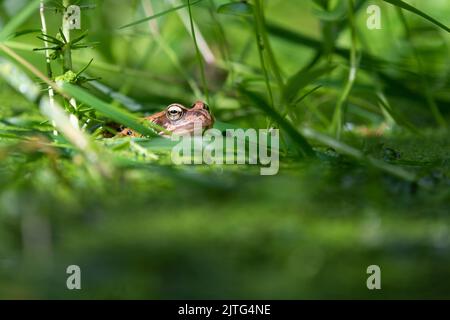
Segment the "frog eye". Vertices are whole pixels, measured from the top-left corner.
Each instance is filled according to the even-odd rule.
[[[182,108],[176,105],[171,105],[173,106],[169,106],[166,113],[168,118],[173,121],[180,119],[183,114],[183,112]]]

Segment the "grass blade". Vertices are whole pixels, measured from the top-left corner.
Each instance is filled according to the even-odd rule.
[[[382,94],[378,94],[377,97],[380,107],[392,117],[396,124],[406,129],[415,134],[416,134],[420,135],[420,131],[404,117],[399,113],[395,110],[392,107],[387,100]]]
[[[258,35],[258,46],[262,53],[266,55],[268,63],[276,81],[280,90],[281,90],[284,84],[280,68],[276,59],[267,33],[265,16],[264,12],[263,3],[259,0],[255,0],[254,14],[255,24],[257,29]]]
[[[13,34],[15,33],[17,28],[24,22],[34,13],[36,12],[39,7],[39,5],[41,1],[39,0],[35,0],[31,2],[24,8],[12,19],[4,26],[0,32],[0,42],[3,42]],[[45,3],[46,1],[47,0],[43,1]]]
[[[363,152],[351,146],[326,135],[320,133],[313,130],[309,128],[305,128],[302,132],[304,136],[319,142],[326,146],[332,148],[338,152],[353,158],[359,161],[362,161],[378,169],[397,177],[410,182],[414,182],[417,180],[417,176],[413,173],[406,170],[402,168],[385,162],[374,157],[365,155]]]
[[[202,1],[203,0],[198,0],[188,4],[190,3],[182,5],[163,11],[154,15],[150,16],[144,18],[131,23],[125,25],[120,27],[119,29],[124,29],[132,26],[137,25],[156,18],[160,17],[180,9],[190,6],[192,6]]]
[[[141,124],[137,118],[131,114],[101,100],[82,89],[73,85],[64,82],[62,89],[67,93],[79,101],[94,108],[100,113],[117,122],[135,130],[140,133],[147,136],[156,136],[155,132],[154,132],[149,128]],[[157,130],[163,129],[151,123],[151,122],[147,122],[149,126]]]
[[[442,23],[433,18],[422,11],[400,0],[383,0],[383,1],[398,7],[405,10],[409,11],[418,15],[432,23],[446,31],[450,33],[450,28]]]
[[[89,137],[78,128],[72,125],[71,121],[69,118],[69,114],[65,112],[63,108],[56,103],[50,101],[48,97],[46,97],[41,100],[40,105],[40,109],[43,115],[47,117],[49,120],[53,121],[58,129],[67,139],[71,143],[77,148],[84,153],[88,153],[93,152],[90,145]]]
[[[324,67],[318,68],[311,70],[307,70],[303,69],[303,68],[291,77],[288,80],[283,90],[283,101],[290,103],[294,101],[301,90],[323,75],[328,73],[334,70],[335,66],[326,66]]]
[[[248,17],[253,15],[253,8],[251,4],[244,2],[232,2],[221,5],[216,11],[220,14],[225,14],[232,15]]]
[[[190,1],[191,0],[188,0],[188,5],[189,19],[192,36],[196,52],[196,55],[200,70],[201,79],[205,97],[207,103],[209,103],[209,98],[208,87],[206,79],[205,67],[203,62],[203,58],[200,50],[195,29],[194,20],[193,22],[192,5]]]
[[[348,0],[349,7],[348,8],[348,14],[349,26],[351,33],[351,47],[349,60],[350,62],[350,68],[348,78],[342,94],[339,99],[336,105],[335,110],[333,117],[332,124],[332,129],[335,133],[339,139],[341,134],[343,124],[345,120],[346,107],[346,103],[356,80],[357,72],[359,68],[359,64],[357,60],[356,35],[356,27],[355,23],[353,9],[354,11],[354,5],[353,0]]]
[[[297,146],[299,151],[301,155],[307,157],[311,157],[315,156],[315,153],[310,145],[303,135],[296,130],[296,128],[279,113],[268,104],[262,97],[255,93],[247,90],[241,87],[240,92],[251,101],[255,104],[253,105],[266,113],[269,117],[281,126],[292,139]]]

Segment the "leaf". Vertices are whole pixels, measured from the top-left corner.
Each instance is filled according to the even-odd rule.
[[[241,87],[239,89],[241,93],[254,103],[254,106],[262,110],[271,118],[283,128],[286,132],[292,139],[297,146],[299,151],[302,156],[309,157],[314,157],[315,153],[310,145],[300,132],[298,132],[295,127],[274,109],[259,95],[253,92],[247,90]]]
[[[296,100],[294,102],[295,105],[297,105],[307,97],[319,89],[323,87],[323,85],[317,85],[317,86],[307,92],[300,97]]]
[[[323,7],[322,4],[319,4],[320,7],[322,7],[321,9],[313,9],[313,13],[320,19],[324,21],[337,21],[341,20],[345,18],[347,14],[347,1],[338,1],[338,2],[335,8],[334,8],[329,11],[323,8]]]
[[[89,137],[78,128],[72,125],[69,115],[64,109],[55,102],[55,100],[52,104],[47,96],[41,100],[40,105],[41,112],[49,119],[53,121],[58,130],[76,147],[80,150],[85,153],[93,152]]]
[[[79,42],[85,38],[86,36],[87,38],[88,32],[89,31],[86,31],[84,32],[78,37],[70,41],[71,44],[75,44]]]
[[[300,91],[307,86],[323,75],[328,73],[335,69],[336,66],[332,65],[327,66],[310,70],[306,70],[302,69],[292,76],[288,80],[283,90],[283,101],[290,103],[294,101]]]
[[[442,23],[433,18],[420,10],[400,0],[382,0],[388,3],[406,10],[416,14],[429,21],[439,27],[450,33],[450,28]]]
[[[306,129],[302,130],[303,135],[335,150],[340,153],[351,157],[357,160],[362,161],[378,169],[405,180],[408,181],[413,182],[417,180],[417,178],[415,174],[402,168],[385,162],[381,160],[375,158],[369,155],[366,155],[361,151],[351,146],[324,134],[318,132],[309,128],[304,128]]]
[[[64,42],[60,40],[55,37],[51,36],[52,35],[42,33],[42,37],[40,36],[38,36],[38,39],[45,41],[54,43],[60,45],[64,45]]]
[[[253,9],[252,5],[246,2],[230,2],[232,3],[225,4],[218,7],[217,12],[221,14],[225,14],[241,16],[249,16],[253,15]]]
[[[93,61],[94,59],[92,58],[87,65],[80,70],[76,75],[76,78],[79,78],[82,73],[87,70]]]
[[[386,90],[389,95],[402,96],[409,96],[422,103],[427,103],[423,96],[416,91],[409,89],[402,79],[395,78],[383,71],[394,66],[400,70],[403,70],[402,66],[390,61],[384,60],[361,50],[360,63],[360,68],[370,70],[378,70],[378,75],[383,83],[385,84]],[[312,48],[320,52],[322,49],[322,43],[317,40],[273,23],[268,23],[266,27],[270,34],[290,42],[296,45]],[[342,47],[336,47],[334,53],[339,56],[345,59],[348,59],[350,55],[350,50]],[[446,108],[448,104],[447,100],[437,99],[436,102],[439,108]]]
[[[165,15],[178,10],[186,7],[190,5],[188,4],[184,4],[161,12],[151,16],[147,17],[144,18],[131,23],[127,24],[123,26],[119,27],[119,29],[124,29],[128,27],[132,26],[151,20]],[[198,0],[196,1],[191,3],[190,6],[192,6],[204,0]]]
[[[69,141],[73,146],[80,150],[85,157],[87,161],[91,163],[95,168],[95,172],[97,172],[104,176],[111,176],[111,171],[105,159],[101,159],[101,155],[96,147],[92,142],[89,136],[76,126],[74,126],[71,120],[71,116],[59,105],[54,100],[50,101],[49,97],[44,97],[40,102],[40,108],[43,115],[52,120],[59,132],[61,132],[65,139],[61,139],[59,135],[54,137],[55,140],[61,142]]]
[[[20,36],[29,34],[34,33],[39,33],[42,31],[39,29],[25,29],[27,30],[23,30],[15,32],[8,37],[11,38],[16,38]]]
[[[313,0],[314,3],[322,9],[325,10],[327,7],[328,1],[326,0]]]
[[[416,134],[420,135],[420,131],[412,124],[405,118],[399,113],[391,107],[391,106],[387,101],[382,95],[377,95],[377,99],[379,103],[381,108],[384,110],[394,119],[395,123],[402,127],[406,128],[406,129],[415,134]]]
[[[140,133],[147,136],[156,136],[155,132],[154,132],[149,128],[139,123],[137,118],[131,114],[101,100],[82,89],[76,86],[72,85],[68,83],[63,83],[62,90],[74,97],[77,101],[81,101],[85,104],[90,106],[97,110],[98,112],[111,119],[130,128],[135,130]],[[149,126],[153,127],[158,130],[162,129],[148,121]]]
[[[12,19],[1,29],[0,34],[0,42],[4,41],[12,35],[18,27],[37,11],[41,0],[34,0],[26,6]],[[43,0],[44,4],[48,0]]]
[[[68,42],[65,35],[64,34],[63,30],[60,28],[59,29],[59,33],[62,39],[64,44],[67,44]]]

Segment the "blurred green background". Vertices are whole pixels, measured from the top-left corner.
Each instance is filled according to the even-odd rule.
[[[147,22],[120,29],[124,25],[183,4],[188,1],[142,0],[90,0],[77,3],[96,7],[82,9],[81,30],[71,31],[73,39],[88,30],[85,42],[96,42],[95,46],[72,51],[73,69],[76,73],[94,59],[84,75],[97,79],[83,85],[91,94],[116,107],[143,116],[160,110],[175,101],[188,105],[198,99],[207,99],[217,121],[245,128],[281,127],[282,133],[280,172],[275,176],[260,176],[258,166],[246,165],[209,166],[173,166],[164,139],[103,139],[94,125],[85,129],[97,159],[92,161],[68,138],[52,135],[53,127],[39,109],[39,99],[47,94],[41,79],[10,55],[0,51],[0,299],[91,298],[146,299],[193,299],[232,298],[242,299],[405,298],[450,298],[450,136],[446,124],[450,122],[450,39],[448,31],[410,11],[399,12],[398,7],[385,1],[258,0],[245,3],[227,0],[204,0],[191,6],[197,34],[206,40],[200,46],[200,61],[190,31],[188,8],[171,11]],[[3,44],[46,74],[44,53],[32,49],[44,47],[39,37],[40,21],[38,6]],[[270,105],[269,86],[273,92],[273,106],[300,134],[305,127],[316,133],[308,138],[318,157],[304,159],[295,152],[295,141],[276,120],[270,119],[270,113],[246,96],[242,87],[257,93]],[[406,2],[449,27],[450,23],[450,4],[447,0],[411,1]],[[0,0],[0,27],[4,27],[32,1]],[[46,2],[45,16],[49,35],[56,36],[63,20],[58,2]],[[260,31],[270,44],[264,43],[263,60],[269,70],[265,76],[257,44],[255,7],[259,2],[266,19]],[[286,85],[298,71],[306,83],[293,94],[298,101],[287,105],[281,98]],[[66,289],[66,267],[80,265],[82,290]],[[370,31],[366,25],[368,5],[380,6],[382,29]],[[380,265],[382,290],[367,290],[368,265]],[[109,120],[96,109],[79,116],[80,121],[103,125]],[[335,110],[343,98],[345,109],[340,137],[333,132]],[[348,96],[343,96],[350,72],[352,51],[356,52],[357,76]],[[336,68],[309,79],[307,71],[332,65]],[[59,59],[52,62],[53,77],[63,74]],[[359,151],[359,157],[347,152],[350,147]],[[354,19],[347,13],[352,2]],[[207,89],[202,82],[202,63]],[[334,141],[320,139],[324,134]]]

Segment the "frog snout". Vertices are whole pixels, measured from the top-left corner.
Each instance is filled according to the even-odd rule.
[[[193,106],[192,107],[192,108],[205,110],[208,111],[210,110],[209,106],[205,103],[202,101],[198,101],[196,102],[195,102]]]

